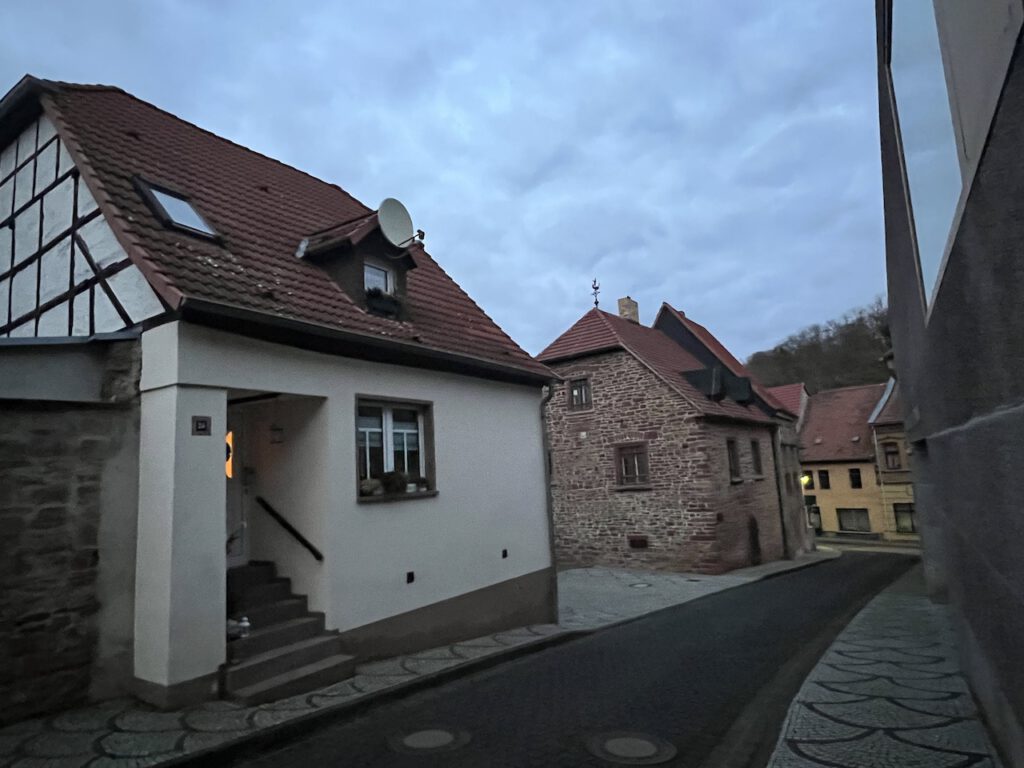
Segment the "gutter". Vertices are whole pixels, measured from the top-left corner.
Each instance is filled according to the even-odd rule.
[[[540,413],[542,433],[542,444],[544,467],[546,509],[548,524],[548,534],[552,576],[551,580],[552,622],[558,624],[558,588],[557,563],[555,545],[552,479],[553,462],[550,458],[550,439],[546,417],[546,407],[553,397],[556,380],[552,378],[547,385],[547,391],[540,404]]]
[[[775,469],[775,482],[782,533],[782,540],[784,556],[788,559],[792,558],[794,553],[791,553],[788,541],[787,524],[785,510],[785,501],[782,490],[783,481],[779,447],[781,443],[781,427],[778,423],[772,425],[772,438],[771,442],[773,458]]]
[[[532,371],[512,364],[504,365],[483,358],[441,350],[415,343],[320,325],[222,303],[186,297],[180,303],[177,314],[180,320],[228,331],[236,334],[329,354],[355,357],[372,361],[438,370],[525,385],[542,386],[552,380],[551,372]]]

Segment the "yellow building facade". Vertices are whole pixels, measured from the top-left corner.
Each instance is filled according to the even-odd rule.
[[[907,445],[894,381],[889,383],[823,391],[809,398],[801,432],[801,459],[803,492],[811,524],[819,534],[910,542],[918,541],[912,477]]]

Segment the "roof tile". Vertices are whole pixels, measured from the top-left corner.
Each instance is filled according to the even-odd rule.
[[[299,243],[308,235],[335,229],[351,234],[345,223],[367,218],[373,211],[341,188],[217,136],[115,88],[47,82],[51,103],[61,124],[109,196],[107,210],[119,216],[138,247],[132,254],[147,275],[163,278],[155,286],[174,307],[181,296],[220,303],[321,326],[420,343],[426,347],[477,358],[542,375],[550,374],[500,329],[419,245],[409,251],[418,268],[409,272],[407,299],[411,321],[401,322],[372,315],[363,310],[320,268],[295,256]],[[184,194],[221,237],[219,242],[191,236],[164,226],[145,203],[133,183],[137,177]]]
[[[870,460],[874,454],[869,418],[885,389],[886,384],[874,384],[823,391],[811,396],[808,402],[804,425],[801,430],[801,460],[805,462],[830,461]]]
[[[586,313],[582,318],[537,356],[541,362],[552,363],[609,350],[622,349],[631,353],[695,406],[701,413],[757,422],[771,421],[759,408],[739,404],[727,398],[719,401],[713,400],[702,393],[684,377],[682,373],[705,368],[700,361],[659,330],[632,322],[596,308]]]

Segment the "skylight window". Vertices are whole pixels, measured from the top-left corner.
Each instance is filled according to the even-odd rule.
[[[204,220],[188,200],[175,194],[148,185],[146,190],[149,194],[157,213],[169,224],[197,233],[213,237],[217,234]]]

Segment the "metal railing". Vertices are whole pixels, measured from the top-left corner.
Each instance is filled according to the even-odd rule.
[[[290,523],[265,500],[264,498],[257,496],[256,501],[263,510],[273,519],[315,558],[319,562],[323,562],[324,558],[323,554]]]

